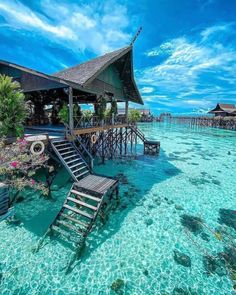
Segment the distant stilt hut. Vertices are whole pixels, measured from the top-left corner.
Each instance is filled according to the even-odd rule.
[[[235,108],[234,104],[224,104],[218,103],[215,108],[208,112],[210,114],[214,114],[216,116],[220,116],[224,117],[229,116],[236,116],[236,106]]]

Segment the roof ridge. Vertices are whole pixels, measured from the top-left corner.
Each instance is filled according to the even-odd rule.
[[[117,52],[121,51],[121,52],[127,49],[133,47],[129,45],[128,46],[120,48],[121,49],[114,50],[98,56],[88,60],[81,63],[79,63],[73,66],[65,68],[61,70],[51,74],[53,76],[64,72],[70,70],[77,68],[77,67],[87,63],[95,61],[97,59],[102,58],[108,55],[111,55]]]

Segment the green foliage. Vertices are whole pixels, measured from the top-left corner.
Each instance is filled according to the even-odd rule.
[[[107,119],[111,118],[112,112],[111,114],[111,109],[106,109],[104,113],[105,120],[106,119]]]
[[[10,136],[8,137],[21,136],[23,133],[23,124],[29,112],[28,108],[24,95],[21,91],[19,83],[12,81],[12,78],[4,75],[0,75],[0,136]]]
[[[128,115],[129,119],[129,121],[133,122],[134,123],[140,120],[141,118],[141,112],[139,110],[133,109],[131,110],[130,110]]]
[[[115,100],[111,102],[111,113],[115,115],[118,113],[117,105],[117,101]]]
[[[105,118],[106,106],[106,99],[102,96],[100,96],[98,100],[98,104],[96,108],[96,114],[99,118],[101,120]]]
[[[83,117],[86,119],[88,119],[92,118],[93,114],[94,113],[90,110],[84,110],[83,112],[82,110]]]
[[[58,116],[61,122],[65,123],[69,123],[69,110],[67,105],[65,103],[60,110],[58,114]]]
[[[64,104],[60,110],[58,114],[58,116],[61,122],[64,123],[68,124],[69,122],[69,108],[67,104]],[[80,106],[76,105],[74,105],[73,108],[73,116],[76,117],[77,117],[77,116],[82,114],[80,108]]]

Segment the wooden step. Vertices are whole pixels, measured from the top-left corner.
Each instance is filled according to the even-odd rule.
[[[51,228],[61,234],[67,237],[68,238],[70,238],[70,234],[64,230],[55,225],[52,225]]]
[[[78,175],[75,175],[73,171],[73,173],[77,179],[83,176],[84,175],[89,173],[89,170],[86,170],[86,171]]]
[[[87,166],[85,165],[75,170],[72,170],[73,173],[75,173],[83,169],[87,168]],[[81,166],[81,165],[80,164],[80,166]],[[70,168],[71,170],[71,167]]]
[[[67,147],[59,149],[57,147],[57,149],[60,153],[64,150],[72,149],[72,147],[70,145]]]
[[[97,211],[98,208],[89,204],[86,203],[77,199],[71,197],[67,197],[67,200],[71,201],[82,206],[86,207],[95,211]]]
[[[56,140],[53,140],[52,143],[55,144],[60,144],[64,142],[64,143],[68,143],[68,140],[64,139],[60,139]]]
[[[77,157],[78,157],[78,154],[73,154],[75,155],[71,155],[63,158],[64,160],[74,157],[72,158]],[[73,162],[75,160],[74,158]]]
[[[75,167],[80,166],[85,163],[81,161],[80,162],[76,162],[78,163],[71,166],[68,165],[70,169],[74,168]],[[66,163],[69,164],[69,162]],[[73,160],[72,162],[74,162]]]
[[[79,220],[67,214],[63,213],[61,213],[60,216],[69,220],[82,226],[86,228],[89,226],[89,223],[86,223]]]
[[[66,154],[74,153],[76,151],[74,150],[66,152],[63,153],[60,153],[61,156],[68,155]]]
[[[80,210],[76,208],[70,206],[66,204],[65,203],[63,207],[68,209],[74,212],[90,219],[93,219],[94,217],[93,215],[89,214],[86,212]]]
[[[56,221],[57,223],[66,227],[69,228],[69,229],[74,231],[80,234],[84,234],[85,232],[85,230],[83,230],[74,226],[71,224],[62,220],[57,219]]]
[[[93,200],[99,202],[101,201],[101,199],[87,194],[77,191],[73,189],[72,188],[71,192],[79,196],[87,198],[91,200]]]
[[[61,147],[67,145],[68,147],[69,143],[68,142],[66,143],[60,144],[56,144],[55,146],[56,148]]]

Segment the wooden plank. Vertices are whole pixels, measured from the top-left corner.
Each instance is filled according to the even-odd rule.
[[[80,166],[84,164],[84,162],[79,161],[79,163],[76,159],[77,163],[71,166],[68,167],[71,169],[75,167]],[[73,161],[70,161],[66,163],[69,164],[70,162],[74,162]],[[85,165],[85,167],[86,167],[86,166]]]
[[[72,172],[78,180],[79,177],[81,177],[86,174],[89,173],[89,170],[86,171],[78,175],[75,175],[74,172]]]
[[[88,175],[88,176],[77,182],[77,184],[79,187],[103,194],[108,190],[114,185],[116,184],[117,180],[112,179],[95,175]]]
[[[66,152],[63,153],[60,153],[61,156],[65,156],[63,155],[74,153],[74,150]]]
[[[76,208],[70,206],[66,204],[65,203],[63,207],[68,209],[74,212],[90,219],[93,219],[94,217],[93,215],[89,214],[86,212],[80,210]]]
[[[84,234],[85,230],[84,231],[77,227],[72,225],[73,224],[69,224],[69,223],[62,220],[57,219],[56,221],[57,223],[66,227],[80,234]]]
[[[72,170],[72,173],[75,173],[86,168],[87,169],[87,167],[85,165],[75,170]],[[71,166],[70,169],[72,168]],[[89,170],[87,170],[87,171],[88,171]]]
[[[79,220],[67,214],[63,213],[61,213],[60,216],[69,220],[73,222],[81,225],[87,228],[89,224],[90,223],[86,223]]]
[[[74,159],[67,162],[66,162],[68,164],[72,163],[72,162],[78,162],[79,165],[79,162],[84,163],[81,161],[81,158]],[[64,161],[66,158],[64,158]],[[80,161],[78,162],[78,161]],[[74,157],[74,156],[73,156]],[[70,158],[70,157],[69,158]],[[70,168],[71,168],[71,167]]]
[[[56,225],[52,225],[52,229],[56,231],[61,234],[70,239],[70,234],[67,232],[63,230],[57,226]]]
[[[77,157],[79,156],[76,154],[68,156],[62,159],[64,159],[64,160],[74,157],[72,158]],[[82,160],[79,158],[78,158],[78,159]]]
[[[71,190],[71,192],[75,194],[89,199],[99,202],[102,200],[98,198],[84,193],[76,191],[77,190]]]
[[[89,204],[86,203],[74,198],[68,197],[67,200],[71,201],[80,205],[86,207],[95,211],[97,211],[98,208]]]

